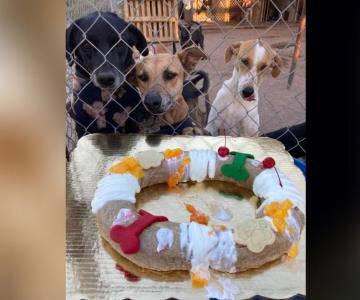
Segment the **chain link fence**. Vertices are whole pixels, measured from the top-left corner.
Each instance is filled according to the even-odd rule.
[[[162,132],[153,126],[154,119],[160,119],[160,125],[171,130],[166,134],[180,134],[178,128],[182,126],[181,122],[174,123],[168,120],[162,120],[162,115],[153,114],[145,106],[137,85],[133,82],[134,63],[123,69],[119,66],[125,63],[120,59],[119,65],[108,59],[114,49],[133,48],[125,31],[129,30],[130,25],[126,25],[121,31],[99,12],[111,11],[140,29],[146,38],[150,52],[181,51],[181,44],[197,46],[208,58],[199,60],[194,71],[189,71],[185,80],[183,94],[189,108],[188,116],[183,120],[191,120],[192,126],[200,128],[202,134],[207,133],[204,129],[209,127],[209,113],[214,105],[214,99],[226,80],[233,76],[234,62],[224,63],[224,56],[227,49],[236,42],[257,39],[267,42],[281,57],[283,65],[277,78],[268,77],[259,85],[257,74],[251,77],[253,87],[258,91],[256,106],[249,107],[240,103],[239,107],[247,113],[240,117],[235,113],[223,113],[231,106],[231,102],[221,111],[216,111],[216,117],[222,119],[227,131],[218,130],[214,135],[238,135],[236,129],[241,124],[254,123],[257,130],[248,136],[267,135],[281,140],[286,136],[293,140],[287,148],[290,152],[297,147],[305,157],[305,135],[303,131],[305,120],[305,0],[186,0],[182,1],[170,0],[161,1],[153,0],[120,1],[116,0],[99,1],[91,0],[67,0],[67,28],[75,28],[82,34],[76,45],[68,48],[69,39],[74,38],[67,36],[66,109],[66,121],[67,153],[71,152],[82,135],[96,132],[129,133],[133,132],[148,133]],[[123,80],[119,89],[101,89],[95,73],[106,65],[120,74]],[[119,38],[106,50],[102,49],[97,42],[106,38],[108,31],[115,31]],[[76,21],[90,13],[95,13],[92,23],[85,26]],[[88,62],[94,59],[87,52],[90,48],[102,57],[97,66]],[[92,31],[101,21],[105,28],[94,41]],[[85,52],[86,58],[78,56],[79,51]],[[233,101],[239,101],[237,93]],[[132,94],[137,100],[132,102]]]

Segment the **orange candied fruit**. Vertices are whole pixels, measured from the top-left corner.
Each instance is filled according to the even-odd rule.
[[[227,227],[226,225],[213,225],[211,226],[215,229],[218,229],[222,231],[224,231],[228,228]]]
[[[225,231],[227,228],[225,225],[211,225],[211,226],[213,229],[208,232],[208,235],[211,235],[217,230]]]
[[[179,183],[185,172],[185,166],[191,162],[189,161],[191,161],[189,157],[185,157],[180,163],[180,165],[175,173],[176,174],[171,175],[167,180],[168,187],[172,189],[175,188],[178,183]]]
[[[124,157],[123,160],[116,164],[111,167],[110,167],[109,171],[112,173],[119,173],[117,174],[129,173],[136,177],[138,179],[144,177],[144,172],[137,159],[133,157]]]
[[[284,200],[286,201],[280,202],[272,202],[269,204],[265,206],[264,213],[267,216],[272,217],[274,225],[281,234],[285,231],[287,224],[285,220],[287,218],[289,209],[293,207],[293,203],[288,199]]]
[[[209,216],[195,209],[195,207],[190,204],[186,204],[185,206],[187,210],[187,211],[191,213],[190,218],[190,222],[194,222],[205,225],[208,225],[209,220]]]
[[[179,156],[183,154],[183,152],[180,148],[177,148],[173,149],[167,149],[164,151],[164,155],[165,159],[169,159]]]
[[[182,166],[186,166],[187,165],[191,162],[191,158],[190,157],[186,157],[181,161],[180,165]]]
[[[195,214],[190,216],[190,221],[193,222],[200,223],[198,224],[208,225],[209,217],[208,215],[201,213],[197,213]]]
[[[196,210],[194,206],[190,204],[185,204],[186,210],[191,213],[196,213]]]
[[[295,258],[298,254],[299,251],[298,242],[294,242],[288,251],[287,256],[290,258]]]
[[[202,278],[195,273],[191,272],[192,283],[192,287],[195,288],[203,288],[208,285],[208,280],[206,278]]]

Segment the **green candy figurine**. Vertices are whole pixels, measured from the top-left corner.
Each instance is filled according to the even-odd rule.
[[[245,162],[247,158],[248,158],[254,159],[254,156],[250,154],[243,153],[237,152],[230,152],[230,154],[234,156],[234,161],[230,164],[226,164],[221,167],[221,171],[224,176],[233,178],[234,179],[238,181],[246,181],[249,176],[249,174],[245,167]]]

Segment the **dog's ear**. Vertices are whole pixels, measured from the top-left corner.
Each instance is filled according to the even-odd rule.
[[[237,42],[235,43],[234,43],[226,49],[225,54],[225,61],[226,63],[229,62],[233,55],[237,55],[239,51],[240,47],[242,43],[241,42]]]
[[[283,61],[280,56],[279,54],[276,54],[273,59],[273,61],[271,65],[272,70],[271,73],[272,77],[276,78],[281,72],[281,69],[283,65]]]
[[[130,46],[134,46],[139,50],[141,55],[143,56],[147,56],[149,52],[147,45],[147,42],[144,36],[140,30],[135,26],[132,24],[130,24],[127,29],[130,34]]]
[[[72,66],[74,62],[74,56],[73,51],[76,45],[74,43],[74,33],[76,29],[76,27],[73,22],[66,30],[66,58],[70,66]]]
[[[139,50],[134,46],[132,48],[132,57],[133,59],[136,63],[140,61],[142,57],[142,56]]]
[[[180,61],[185,70],[185,71],[189,73],[193,71],[197,63],[202,59],[207,59],[206,55],[200,48],[196,46],[186,48],[177,54]]]

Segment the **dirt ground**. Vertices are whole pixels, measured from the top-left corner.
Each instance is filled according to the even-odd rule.
[[[261,133],[266,133],[280,128],[289,126],[300,123],[305,121],[305,38],[304,36],[303,50],[297,65],[291,89],[287,89],[287,83],[291,61],[293,47],[283,50],[284,46],[281,47],[279,52],[289,62],[284,67],[279,77],[275,79],[269,77],[260,87],[259,113],[260,115]],[[198,68],[208,72],[211,81],[209,95],[210,101],[213,101],[224,80],[230,78],[232,74],[233,65],[232,61],[226,64],[224,60],[225,49],[235,41],[253,39],[260,36],[265,40],[271,44],[288,43],[295,43],[298,27],[296,26],[277,25],[269,30],[270,24],[269,27],[254,29],[244,29],[226,30],[225,34],[218,30],[204,30],[205,42],[205,51],[210,56],[210,60],[201,62]]]

